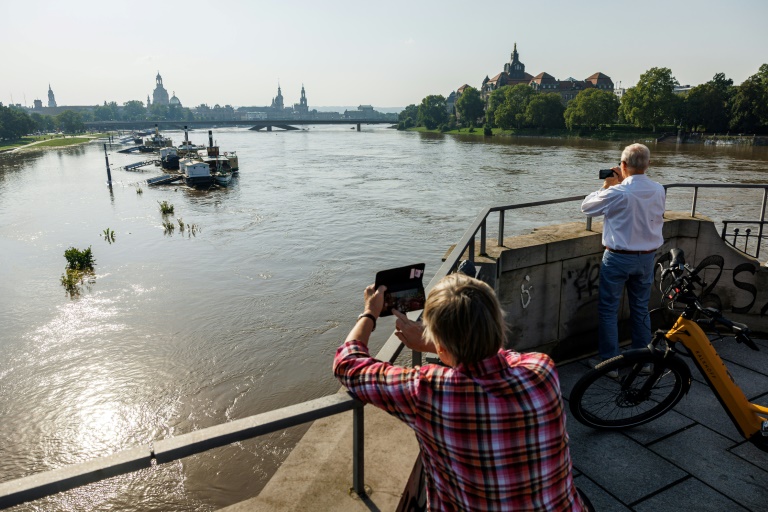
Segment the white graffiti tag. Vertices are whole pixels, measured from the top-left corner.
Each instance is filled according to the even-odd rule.
[[[524,282],[521,286],[521,304],[524,310],[530,303],[531,299],[531,295],[530,290],[534,287],[531,285],[526,289]],[[527,274],[524,278],[526,282],[530,282],[530,278]]]

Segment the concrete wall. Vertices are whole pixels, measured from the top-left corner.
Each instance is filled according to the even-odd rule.
[[[549,353],[558,361],[595,352],[597,344],[597,297],[600,265],[603,249],[601,242],[602,222],[593,222],[593,231],[586,231],[584,222],[537,228],[533,233],[504,239],[504,247],[488,247],[489,257],[476,259],[481,268],[480,276],[494,285],[507,316],[510,346],[521,351],[541,351]],[[708,266],[702,273],[706,282],[716,284],[704,299],[705,305],[719,307],[731,319],[748,324],[755,331],[768,333],[768,268],[723,242],[710,219],[702,216],[692,218],[686,213],[668,211],[665,217],[664,234],[665,242],[656,255],[657,262],[666,259],[670,249],[676,247],[683,249],[688,263],[697,264],[710,255],[720,255],[723,259],[722,269],[715,265]],[[620,314],[622,338],[628,337],[626,323],[628,308],[624,297]],[[668,313],[653,316],[654,323],[661,327],[674,316]],[[658,307],[660,303],[658,284],[652,296],[651,307]]]

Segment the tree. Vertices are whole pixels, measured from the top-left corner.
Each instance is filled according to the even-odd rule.
[[[678,103],[674,93],[674,87],[679,85],[669,68],[659,68],[653,67],[641,75],[637,85],[627,90],[621,100],[620,112],[624,119],[638,127],[645,128],[650,127],[655,131],[657,126],[665,122],[675,121],[676,107]]]
[[[0,102],[0,139],[18,139],[27,134],[35,130],[35,124],[27,113],[13,106],[5,107]]]
[[[502,89],[504,92],[504,101],[495,110],[493,115],[497,125],[506,130],[514,128],[522,128],[525,123],[525,117],[526,109],[531,98],[535,93],[530,86],[523,84],[519,84],[511,87],[507,86]]]
[[[495,118],[494,114],[499,105],[503,104],[505,97],[505,88],[503,87],[493,91],[488,99],[486,111],[486,121],[492,126],[496,126]]]
[[[560,94],[555,93],[534,94],[528,103],[525,112],[525,123],[531,126],[547,129],[555,129],[564,127],[564,112],[565,108],[562,103]]]
[[[712,80],[691,89],[685,98],[684,116],[686,124],[693,129],[699,129],[712,132],[721,132],[728,130],[729,120],[729,114],[728,107],[734,92],[732,79],[727,79],[723,73],[717,73]]]
[[[768,125],[768,69],[766,69],[766,80],[761,76],[760,72],[750,77],[738,86],[731,103],[731,109],[732,115],[730,125],[732,129],[742,132],[755,132],[763,126]],[[767,65],[762,65],[761,71]]]
[[[574,99],[569,102],[564,114],[565,124],[570,131],[576,126],[582,126],[592,129],[598,128],[600,125],[614,123],[617,117],[619,106],[618,98],[611,91],[591,88],[580,91]]]
[[[431,130],[448,121],[448,113],[446,109],[446,99],[441,95],[429,95],[423,99],[418,108],[418,123]]]
[[[456,102],[456,110],[460,119],[472,126],[474,126],[478,118],[482,117],[484,105],[478,90],[472,87],[466,87]]]
[[[56,116],[56,122],[61,130],[66,133],[78,133],[84,131],[84,126],[81,115],[71,110],[67,110]]]
[[[129,121],[135,121],[142,120],[146,119],[146,109],[143,102],[136,100],[131,100],[123,104],[123,116],[124,120]]]
[[[418,116],[418,106],[414,104],[410,104],[401,111],[398,115],[398,121],[404,121],[410,117],[414,123]]]
[[[152,104],[149,110],[149,120],[155,120],[160,121],[168,119],[169,109],[169,105],[159,104]]]

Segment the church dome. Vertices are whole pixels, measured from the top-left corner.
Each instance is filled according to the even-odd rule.
[[[177,96],[175,95],[175,91],[174,91],[172,96],[169,101],[170,105],[176,105],[181,106],[181,103]]]

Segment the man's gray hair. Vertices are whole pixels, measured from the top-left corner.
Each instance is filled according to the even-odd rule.
[[[638,171],[644,171],[648,168],[650,159],[650,151],[648,147],[642,144],[636,143],[626,147],[622,152],[621,159],[631,169]]]

